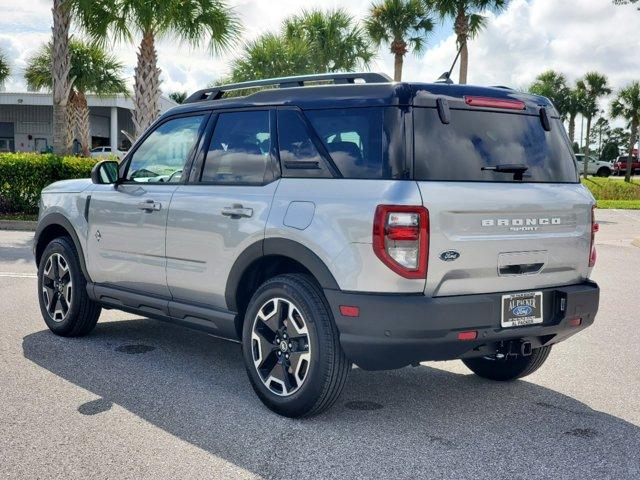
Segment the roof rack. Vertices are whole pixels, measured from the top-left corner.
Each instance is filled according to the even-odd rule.
[[[387,83],[393,81],[390,77],[383,73],[367,72],[358,72],[356,73],[332,73],[298,76],[282,77],[237,83],[211,87],[197,91],[186,99],[183,103],[192,103],[202,101],[220,99],[224,93],[230,91],[261,87],[273,86],[280,88],[298,87],[303,86],[307,82],[331,81],[335,84],[353,84],[358,79],[364,81],[364,83]]]

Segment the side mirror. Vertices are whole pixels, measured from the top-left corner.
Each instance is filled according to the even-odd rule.
[[[99,161],[92,169],[91,174],[91,179],[94,184],[115,184],[118,179],[118,169],[119,165],[117,161],[110,160]]]

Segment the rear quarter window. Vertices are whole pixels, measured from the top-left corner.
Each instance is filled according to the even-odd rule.
[[[359,107],[316,110],[305,110],[306,116],[336,167],[344,178],[355,179],[398,179],[405,178],[404,151],[398,151],[398,146],[404,140],[401,138],[403,117],[400,109],[393,107]]]
[[[450,124],[442,124],[435,108],[414,108],[414,175],[416,180],[502,182],[518,181],[513,173],[490,171],[482,168],[509,164],[524,165],[528,168],[523,175],[522,182],[565,183],[574,183],[578,181],[574,160],[561,122],[553,118],[551,131],[545,131],[538,116],[508,113],[451,109]]]

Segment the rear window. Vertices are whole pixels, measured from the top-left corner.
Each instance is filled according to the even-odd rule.
[[[538,116],[480,111],[450,110],[450,124],[441,123],[436,108],[414,108],[414,150],[415,154],[414,175],[416,180],[507,182],[516,181],[517,174],[483,169],[500,165],[523,165],[528,168],[523,174],[522,182],[577,182],[577,174],[574,161],[560,121],[553,118],[551,132],[545,131]]]

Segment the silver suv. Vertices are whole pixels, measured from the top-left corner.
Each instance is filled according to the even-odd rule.
[[[578,181],[569,142],[557,113],[547,99],[504,89],[443,84],[393,83],[383,74],[367,73],[285,78],[216,87],[196,92],[184,104],[166,113],[138,140],[121,163],[106,161],[96,164],[90,180],[61,181],[43,189],[34,249],[38,266],[40,307],[46,324],[56,335],[84,336],[94,328],[102,308],[114,308],[180,324],[241,343],[248,377],[259,398],[273,411],[293,417],[316,414],[336,402],[353,363],[366,370],[392,369],[431,360],[461,359],[477,375],[496,380],[512,380],[532,373],[546,360],[552,346],[592,324],[598,307],[599,288],[588,279],[595,260],[593,198]]]

